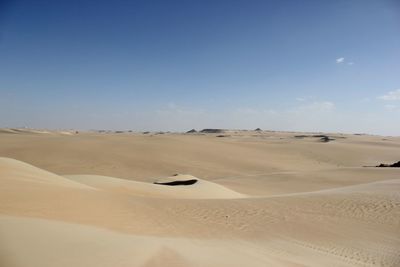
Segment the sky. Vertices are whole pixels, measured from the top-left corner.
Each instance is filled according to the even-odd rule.
[[[400,0],[348,0],[326,1],[315,0],[237,1],[233,0],[171,1],[82,1],[0,0],[0,127],[21,127],[59,129],[103,129],[145,131],[180,131],[207,128],[253,129],[296,131],[314,131],[400,135]]]

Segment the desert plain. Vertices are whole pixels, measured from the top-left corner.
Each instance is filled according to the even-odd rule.
[[[312,266],[400,266],[400,168],[375,168],[379,163],[392,163],[400,160],[400,137],[381,136],[362,134],[277,132],[273,131],[224,131],[217,133],[162,133],[49,131],[24,129],[0,129],[0,267],[53,267],[58,266],[95,267],[149,266]]]

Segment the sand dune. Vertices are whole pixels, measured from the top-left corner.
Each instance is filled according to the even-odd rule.
[[[33,134],[0,134],[0,171],[0,266],[187,266],[400,266],[400,170],[391,168],[378,169],[361,167],[371,162],[391,161],[400,155],[397,150],[400,139],[392,138],[388,141],[372,136],[346,136],[327,143],[321,143],[311,138],[295,139],[292,133],[277,133],[229,132],[230,137],[218,138],[211,134],[190,136],[173,134],[160,137],[137,135],[101,135],[87,133],[71,136],[54,133],[48,136]],[[28,158],[30,163],[39,162],[35,167],[20,160]],[[49,153],[43,157],[35,156],[39,151]],[[194,175],[170,175],[177,172],[190,173]],[[87,157],[91,148],[92,158]]]
[[[49,134],[52,132],[44,130],[40,130],[25,128],[2,128],[1,130],[0,128],[0,133],[5,134],[3,133],[16,134]]]
[[[72,135],[76,132],[74,131],[63,130],[57,131],[53,131],[37,129],[23,128],[0,128],[0,134],[55,134],[68,135]]]
[[[52,173],[33,166],[29,164],[23,162],[8,158],[0,158],[0,165],[1,175],[3,182],[3,186],[14,184],[28,185],[29,183],[41,185],[55,186],[70,187],[75,188],[94,189],[80,183],[75,182]]]
[[[105,266],[113,267],[120,266],[243,266],[248,264],[252,266],[265,266],[265,264],[278,264],[283,262],[278,259],[267,259],[259,249],[252,251],[255,245],[242,241],[236,242],[215,240],[211,241],[186,239],[182,238],[160,238],[149,236],[142,236],[128,235],[109,231],[94,227],[44,220],[5,216],[0,216],[0,233],[2,237],[0,255],[4,266],[14,267],[23,266]]]
[[[104,190],[108,192],[122,193],[136,196],[170,198],[197,198],[202,199],[239,198],[244,197],[244,195],[217,184],[200,179],[190,175],[180,175],[156,180],[155,182],[163,182],[168,183],[168,182],[192,180],[196,183],[189,186],[170,186],[151,183],[140,182],[117,178],[97,175],[67,175],[66,178],[95,188]]]

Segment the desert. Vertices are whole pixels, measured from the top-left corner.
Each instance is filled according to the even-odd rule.
[[[400,157],[400,138],[365,134],[309,133],[266,131],[222,130],[223,138],[218,137],[222,132],[160,133],[121,132],[32,130],[28,129],[2,129],[0,136],[0,266],[10,267],[83,266],[388,266],[400,266],[400,169],[369,167],[397,162]]]

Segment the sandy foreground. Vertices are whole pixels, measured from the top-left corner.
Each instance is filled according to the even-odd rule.
[[[83,133],[12,129],[0,129],[0,267],[108,266],[313,266],[400,266],[400,168],[362,167],[382,163],[392,163],[400,160],[400,138],[364,135],[326,134],[334,140],[325,143],[311,133],[299,133],[258,131],[229,131],[222,134]],[[153,183],[185,183],[192,180],[190,185],[166,185]]]

